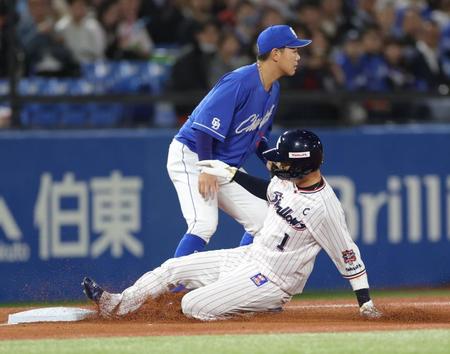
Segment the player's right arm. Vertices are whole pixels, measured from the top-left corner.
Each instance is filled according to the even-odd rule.
[[[199,161],[213,159],[213,144],[214,140],[225,141],[230,126],[234,116],[235,109],[239,105],[243,95],[241,82],[232,75],[228,75],[219,82],[202,101],[194,113],[195,118],[192,126],[195,131],[196,145],[196,150]],[[205,200],[212,199],[217,193],[219,189],[219,184],[216,176],[201,171],[198,181],[198,188],[199,192]]]
[[[219,184],[216,176],[202,172],[201,172],[198,179],[198,188],[199,192],[205,200],[212,199],[217,193],[219,189]],[[200,130],[195,130],[196,144],[197,153],[199,161],[208,160],[212,160],[212,153],[213,137]]]

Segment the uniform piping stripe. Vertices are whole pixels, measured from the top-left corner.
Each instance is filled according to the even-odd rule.
[[[313,194],[320,191],[325,188],[326,184],[324,181],[324,184],[320,187],[317,189],[311,191],[298,188],[298,191],[302,193],[303,194]]]
[[[366,272],[366,270],[364,270],[360,272],[350,276],[344,276],[344,275],[342,276],[346,279],[354,279],[359,277],[365,274]]]
[[[217,132],[209,127],[199,123],[195,122],[192,124],[200,126],[210,131],[224,139],[227,137]]]
[[[187,168],[185,162],[184,150],[186,146],[183,143],[182,150],[182,161],[184,168],[184,170],[186,174],[189,191],[190,196],[194,213],[194,222],[190,228],[189,228],[187,233],[190,233],[194,228],[197,221],[197,217],[195,205],[194,200],[192,194],[191,187],[189,179],[189,175],[187,171]]]

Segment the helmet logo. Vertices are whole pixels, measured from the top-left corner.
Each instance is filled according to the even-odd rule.
[[[310,156],[310,152],[308,151],[304,151],[306,152],[289,152],[289,158],[294,158],[292,159],[301,158],[309,158]]]

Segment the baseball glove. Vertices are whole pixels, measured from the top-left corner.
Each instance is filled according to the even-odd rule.
[[[230,166],[229,165],[219,160],[203,160],[198,162],[197,161],[197,165],[200,169],[201,173],[205,173],[219,177],[224,178],[229,183],[233,178],[238,168]]]

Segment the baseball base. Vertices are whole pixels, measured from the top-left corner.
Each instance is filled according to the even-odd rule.
[[[79,321],[91,317],[95,316],[96,311],[87,309],[70,307],[50,307],[46,308],[33,309],[26,311],[16,313],[8,315],[8,324],[30,323],[39,322],[64,322]]]

